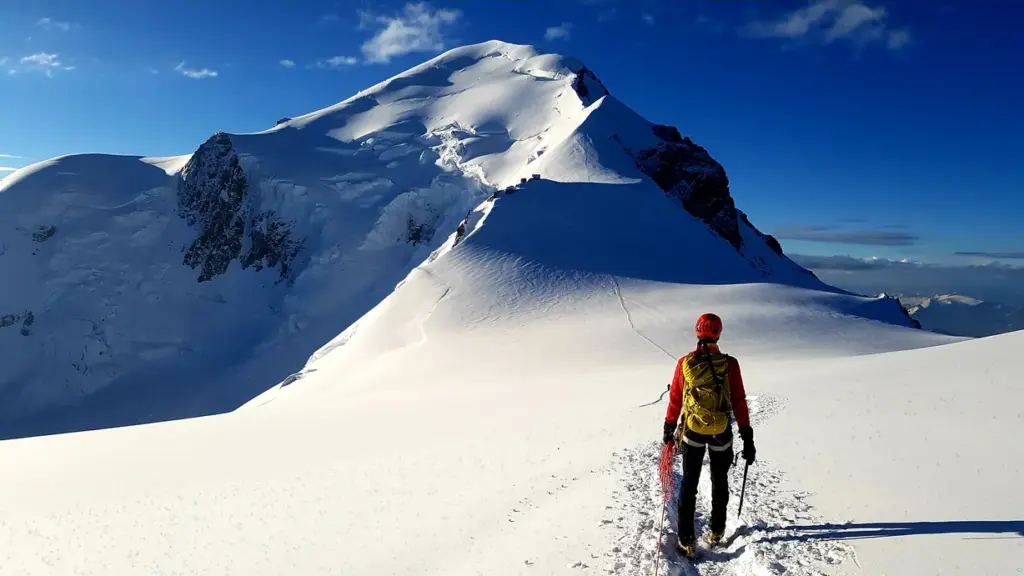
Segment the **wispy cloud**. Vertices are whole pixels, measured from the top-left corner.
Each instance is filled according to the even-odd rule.
[[[960,256],[968,256],[989,258],[1002,259],[1017,259],[1024,260],[1024,252],[979,252],[965,251],[963,252],[955,252],[955,255]]]
[[[283,59],[279,61],[280,65],[286,68],[293,68],[297,65],[296,64],[295,62],[289,59]]]
[[[603,10],[597,13],[596,18],[598,22],[608,22],[614,20],[618,14],[618,10],[615,8],[612,8]]]
[[[1019,287],[1024,284],[1024,266],[978,261],[973,262],[966,255],[959,260],[942,263],[928,263],[906,259],[896,260],[881,258],[855,258],[848,256],[813,256],[797,254],[788,254],[795,262],[811,270],[825,282],[845,289],[864,294],[877,294],[884,292],[892,294],[929,296],[937,294],[962,294],[987,301],[1014,304],[1024,304],[1024,298]]]
[[[21,68],[25,70],[41,72],[49,77],[53,78],[53,72],[57,70],[70,71],[76,67],[67,65],[61,62],[57,53],[51,53],[41,52],[23,57],[19,61]],[[17,69],[11,68],[7,73],[12,75],[18,73]]]
[[[358,63],[358,59],[350,56],[334,56],[334,57],[317,61],[311,67],[322,69],[336,69],[354,65]]]
[[[21,157],[19,156],[14,155],[10,154],[0,153],[0,158],[15,159],[21,159]]]
[[[67,32],[71,30],[75,25],[69,22],[54,20],[48,17],[44,17],[36,22],[36,26],[48,31],[54,31]]]
[[[18,170],[18,168],[2,166],[0,166],[0,172],[12,172]]]
[[[788,254],[792,259],[802,266],[812,270],[858,271],[883,269],[901,266],[919,266],[922,264],[908,259],[896,260],[875,257],[857,258],[846,255],[823,256],[795,254]]]
[[[547,28],[544,35],[545,40],[551,41],[558,40],[569,40],[571,31],[572,23],[565,22],[560,25]]]
[[[361,50],[367,61],[373,63],[388,63],[392,58],[415,52],[439,52],[444,50],[448,40],[447,36],[453,26],[462,16],[462,11],[453,9],[436,9],[427,2],[406,3],[402,12],[391,16],[377,15],[362,11],[360,27],[377,30],[373,36],[361,46]]]
[[[910,39],[908,28],[892,29],[888,23],[888,14],[884,7],[873,8],[858,0],[818,0],[783,16],[781,19],[751,22],[740,28],[741,35],[753,38],[768,38],[809,41],[821,44],[830,44],[843,40],[859,45],[863,45],[876,42],[881,43],[891,50],[897,50],[907,45]]]
[[[644,22],[649,25],[655,25],[656,21],[655,16],[649,13],[643,13],[641,17]]]
[[[191,79],[197,79],[214,78],[218,76],[218,72],[215,70],[207,68],[201,68],[199,69],[186,67],[185,62],[181,61],[173,70]]]
[[[874,229],[843,229],[830,226],[814,225],[796,225],[781,228],[774,235],[781,239],[852,245],[887,246],[910,246],[916,244],[920,237],[915,234],[886,227],[882,227]]]

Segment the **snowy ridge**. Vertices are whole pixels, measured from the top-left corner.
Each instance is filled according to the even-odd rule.
[[[530,178],[520,193],[576,196],[575,204],[531,202],[527,219],[566,218],[592,199],[590,185],[620,186],[621,190],[592,193],[604,209],[578,227],[669,226],[680,235],[656,238],[663,263],[707,271],[687,276],[687,282],[741,282],[767,280],[832,291],[789,260],[734,207],[722,166],[673,128],[651,124],[610,95],[598,78],[577,59],[539,53],[531,47],[490,42],[455,49],[326,109],[280,123],[264,133],[237,135],[215,134],[193,154],[165,160],[91,155],[60,158],[18,171],[0,185],[0,263],[15,280],[4,287],[0,345],[13,359],[0,365],[1,434],[17,435],[116,425],[214,413],[232,409],[298,370],[310,355],[383,300],[408,273],[438,251],[480,203]],[[549,235],[534,251],[556,244],[576,245],[557,265],[586,269],[607,250],[610,260],[633,258],[625,250],[647,251],[646,243],[628,240],[617,247],[591,235],[586,245],[573,227]],[[533,175],[565,186],[553,187],[532,181]],[[698,262],[716,260],[717,271]]]

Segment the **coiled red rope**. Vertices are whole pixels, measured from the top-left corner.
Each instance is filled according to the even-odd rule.
[[[673,463],[677,445],[673,442],[664,444],[659,461],[659,477],[661,485],[663,497],[663,502],[661,518],[659,525],[659,535],[657,541],[657,548],[655,552],[655,559],[656,563],[655,576],[658,576],[660,570],[661,558],[660,549],[664,533],[665,518],[668,505],[672,498],[674,491]]]

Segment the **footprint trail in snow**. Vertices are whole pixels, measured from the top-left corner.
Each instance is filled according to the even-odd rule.
[[[662,541],[657,542],[663,499],[658,475],[659,443],[651,444],[618,453],[614,467],[622,477],[622,489],[615,494],[612,507],[624,520],[621,525],[626,529],[609,553],[606,568],[608,574],[628,576],[654,575],[657,563],[661,563],[659,573],[667,576],[770,575],[805,576],[827,573],[838,564],[854,558],[852,547],[839,541],[802,540],[786,526],[819,522],[807,500],[809,493],[785,490],[785,474],[771,466],[770,460],[759,460],[749,469],[743,515],[740,519],[736,518],[744,464],[741,458],[730,471],[730,498],[728,512],[728,525],[723,545],[710,550],[700,542],[697,560],[693,562],[680,558],[675,551],[676,497],[669,503]],[[711,504],[709,467],[705,460],[698,492],[696,526],[698,536],[706,534]],[[755,426],[782,409],[784,403],[778,398],[766,395],[748,396],[752,422]],[[674,468],[674,494],[678,495],[681,479],[681,463],[677,457]]]

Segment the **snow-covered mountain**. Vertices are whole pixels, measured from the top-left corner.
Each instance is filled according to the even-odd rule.
[[[539,53],[530,47],[491,42],[455,49],[326,109],[281,122],[263,133],[236,135],[217,133],[190,155],[165,159],[87,155],[57,158],[22,169],[0,183],[0,266],[4,271],[0,315],[0,421],[25,433],[105,426],[231,410],[296,371],[314,351],[381,301],[414,267],[450,249],[457,229],[466,219],[471,231],[493,210],[513,213],[528,205],[531,223],[517,241],[538,258],[561,254],[556,264],[586,272],[705,284],[771,282],[835,293],[785,257],[775,239],[762,235],[734,205],[724,167],[675,128],[650,123],[609,94],[595,74],[575,59]],[[903,324],[894,303],[847,299],[844,311]]]
[[[6,252],[0,264],[21,272],[3,294],[14,310],[3,340],[5,391],[22,409],[86,397],[75,409],[105,423],[169,403],[181,414],[250,401],[228,415],[0,442],[0,575],[213,574],[256,576],[284,574],[581,574],[648,575],[660,562],[663,574],[1010,574],[1020,566],[1023,458],[999,440],[1016,438],[1024,404],[1017,376],[1022,332],[973,342],[915,329],[895,299],[860,297],[828,287],[788,260],[732,206],[723,169],[695,145],[634,115],[576,61],[506,44],[490,43],[453,50],[328,110],[287,121],[262,134],[215,136],[190,157],[167,159],[80,157],[63,158],[15,174],[0,196]],[[677,358],[693,347],[693,318],[711,309],[725,317],[724,348],[742,363],[758,448],[741,518],[730,502],[728,543],[697,568],[666,556],[674,523],[671,511],[659,544],[661,497],[656,465],[665,407],[664,392]],[[87,349],[88,371],[66,371],[61,354]],[[699,524],[707,517],[709,481],[701,481]],[[730,481],[738,491],[742,469],[735,468]]]
[[[918,320],[924,329],[957,336],[974,337],[985,337],[1024,329],[1024,307],[984,301],[962,295],[948,294],[925,297],[912,297],[900,296],[900,301],[907,309],[912,318]]]

